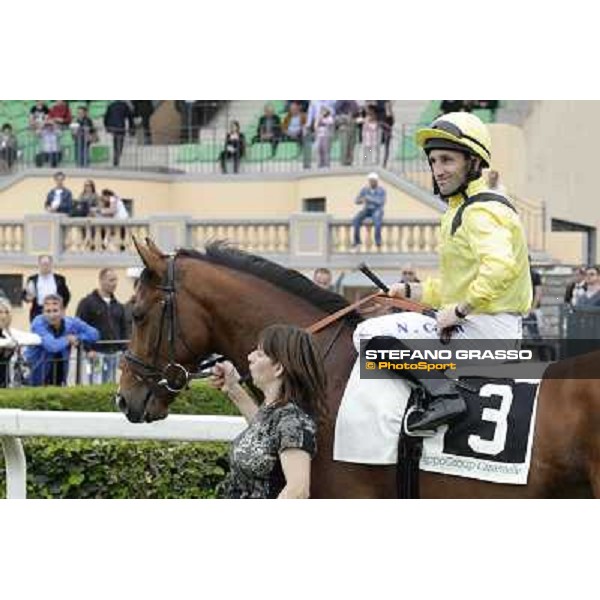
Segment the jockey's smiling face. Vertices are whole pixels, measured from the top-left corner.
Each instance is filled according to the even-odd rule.
[[[443,150],[430,150],[428,159],[434,179],[439,188],[442,195],[447,196],[451,195],[464,184],[470,167],[470,160],[462,152],[451,150]]]

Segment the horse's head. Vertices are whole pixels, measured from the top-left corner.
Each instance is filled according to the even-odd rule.
[[[116,399],[119,408],[131,422],[150,422],[167,417],[169,405],[187,385],[190,373],[194,368],[198,358],[208,351],[210,337],[208,323],[204,312],[192,300],[186,280],[185,266],[173,256],[163,254],[151,240],[146,239],[146,245],[134,239],[135,245],[145,267],[136,289],[132,311],[133,327],[130,345],[122,360],[122,372]]]

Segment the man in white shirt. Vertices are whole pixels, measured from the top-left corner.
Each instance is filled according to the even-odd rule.
[[[52,272],[53,260],[51,256],[47,255],[41,255],[38,260],[38,264],[39,270],[37,274],[28,277],[24,293],[24,300],[31,303],[30,316],[30,322],[38,315],[42,313],[42,309],[44,298],[48,295],[53,294],[57,294],[63,299],[63,303],[66,308],[70,299],[71,295],[64,276]]]

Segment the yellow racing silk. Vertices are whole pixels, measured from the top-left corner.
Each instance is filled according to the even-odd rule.
[[[525,314],[529,311],[532,301],[532,293],[526,237],[519,216],[509,207],[496,201],[476,202],[464,209],[461,225],[452,236],[452,224],[457,211],[466,200],[461,193],[449,198],[448,208],[442,217],[439,248],[440,262],[440,277],[426,280],[423,285],[423,301],[437,308],[465,302],[472,306],[473,313],[495,314],[504,312]],[[467,193],[469,198],[477,194],[490,191],[481,178],[468,184]]]

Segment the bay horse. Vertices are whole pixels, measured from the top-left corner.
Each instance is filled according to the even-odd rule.
[[[182,377],[180,370],[193,371],[200,359],[214,353],[224,354],[235,364],[240,373],[248,373],[247,355],[256,345],[259,332],[270,324],[285,323],[307,327],[348,304],[341,296],[318,287],[298,272],[215,241],[207,246],[204,251],[180,250],[173,256],[166,256],[151,240],[133,240],[145,267],[136,290],[133,312],[134,326],[127,359],[123,360],[117,400],[119,407],[131,422],[151,422],[165,417],[182,384],[163,384]],[[543,378],[539,394],[529,476],[527,485],[507,485],[427,472],[420,472],[420,496],[426,498],[487,498],[598,497],[600,493],[600,386],[597,380],[572,378],[583,369],[600,368],[600,353],[593,353],[552,364],[553,378]],[[314,335],[323,352],[328,379],[328,406],[331,422],[319,430],[317,455],[312,464],[311,496],[319,498],[396,498],[396,467],[353,464],[333,461],[333,438],[336,415],[356,354],[352,341],[353,328],[362,318],[353,313]]]

